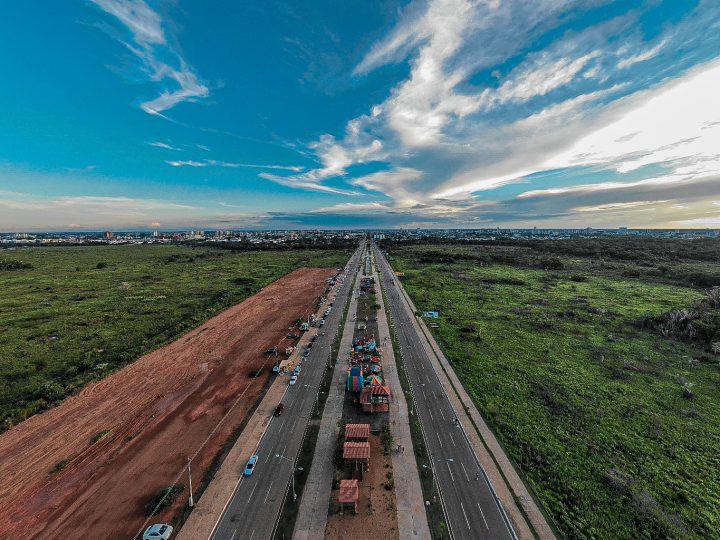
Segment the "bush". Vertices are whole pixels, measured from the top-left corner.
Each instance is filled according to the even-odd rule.
[[[172,505],[184,488],[182,485],[175,485],[159,490],[148,502],[145,508],[147,518],[161,513]]]
[[[108,267],[106,266],[108,266],[106,262],[98,262],[96,266],[96,269],[103,269]]]
[[[0,270],[7,271],[17,270],[24,269],[32,268],[32,265],[16,260],[0,260]]]
[[[394,443],[394,439],[392,435],[389,430],[389,426],[385,425],[382,432],[381,437],[381,441],[383,445],[385,453],[389,453]]]

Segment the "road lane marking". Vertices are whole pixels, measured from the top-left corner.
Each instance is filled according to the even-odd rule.
[[[441,447],[443,446],[443,445],[438,432],[436,432],[436,436],[439,442]]]
[[[456,444],[454,440],[454,436],[453,438],[452,433],[449,433],[449,435],[453,444],[453,446],[456,446]]]
[[[230,539],[231,540],[233,540],[234,539],[237,532],[237,529],[235,529],[234,528],[233,533]]]
[[[462,502],[460,502],[460,504],[463,514],[465,518],[468,529],[471,529],[469,521]]]
[[[252,494],[253,495],[255,490],[257,486],[257,482],[253,487],[251,491],[250,496],[248,498],[248,504],[252,498]]]
[[[450,462],[446,462],[447,464],[448,469],[451,476],[452,482],[454,483],[455,481],[454,476],[451,469],[450,464]]]
[[[469,477],[464,466],[464,463],[461,462],[461,465],[463,469],[465,475],[468,482],[470,481]]]
[[[489,529],[489,527],[482,510],[479,502],[477,502],[477,505],[483,519],[486,529]]]
[[[272,488],[272,482],[273,484],[272,480],[268,489],[268,491],[264,500],[263,503],[264,504],[266,503],[269,496],[270,492]]]

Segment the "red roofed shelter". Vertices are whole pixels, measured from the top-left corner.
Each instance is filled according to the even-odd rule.
[[[366,441],[365,442],[345,441],[343,447],[343,459],[345,464],[349,466],[351,477],[355,476],[355,472],[359,472],[359,480],[362,481],[363,472],[367,470],[368,468],[370,456],[370,443]]]
[[[340,483],[338,497],[338,502],[340,505],[340,509],[341,513],[347,506],[352,506],[353,513],[357,513],[357,502],[359,498],[359,491],[358,480],[354,479],[350,480],[341,480]]]
[[[346,424],[345,437],[346,440],[367,441],[370,435],[370,424]]]

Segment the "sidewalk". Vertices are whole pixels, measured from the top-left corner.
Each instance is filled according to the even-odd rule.
[[[304,487],[293,534],[294,540],[324,540],[334,472],[333,460],[339,432],[338,423],[342,415],[347,365],[342,355],[351,348],[354,330],[360,279],[356,279],[353,289],[339,348],[337,361],[333,372],[310,470]]]
[[[409,296],[398,280],[397,283],[406,301],[405,307],[410,310],[412,316],[425,338],[422,342],[445,391],[457,413],[463,429],[467,435],[488,477],[520,540],[532,539],[555,540],[555,536],[533,498],[530,494],[492,432],[488,427],[423,320],[413,316],[417,311]]]
[[[209,538],[223,514],[242,478],[247,460],[254,452],[273,418],[275,409],[282,400],[288,388],[288,378],[278,375],[272,383],[237,440],[198,501],[177,535],[177,540],[199,540]],[[282,361],[281,365],[285,366],[290,360],[296,365],[302,363],[303,358],[300,352],[308,343],[317,330],[312,329],[303,334],[298,343],[298,348],[289,358]],[[338,288],[334,286],[331,296],[336,297]],[[326,308],[320,307],[317,313],[319,314]]]
[[[407,403],[400,382],[383,299],[380,287],[379,276],[375,265],[373,272],[377,290],[376,297],[380,308],[378,312],[378,338],[383,354],[383,370],[385,381],[390,387],[393,398],[390,405],[390,427],[395,443],[406,449],[401,453],[392,452],[392,463],[395,491],[399,535],[401,539],[417,539],[430,540],[431,537],[428,524],[410,430]]]

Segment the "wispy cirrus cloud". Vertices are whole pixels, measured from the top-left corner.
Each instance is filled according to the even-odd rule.
[[[153,142],[148,142],[146,143],[147,145],[159,148],[176,151],[183,151],[183,149],[161,141],[151,141]]]
[[[209,89],[199,79],[193,69],[168,41],[160,15],[143,0],[89,0],[96,6],[122,23],[131,35],[131,40],[118,38],[141,62],[142,69],[150,79],[161,87],[161,93],[153,99],[144,101],[140,104],[141,109],[150,114],[162,116],[164,112],[183,102],[193,102],[209,96]]]
[[[167,164],[173,167],[192,167],[196,168],[211,167],[240,168],[272,169],[277,170],[284,170],[296,172],[302,171],[305,167],[299,166],[271,165],[255,164],[228,162],[210,159],[205,159],[200,161],[192,160],[166,160]]]

